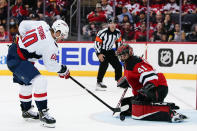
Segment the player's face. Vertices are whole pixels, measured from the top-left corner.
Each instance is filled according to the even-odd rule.
[[[109,22],[109,27],[112,32],[116,29],[116,23],[111,22],[110,24]]]
[[[129,55],[127,54],[122,54],[124,55],[120,55],[119,58],[121,61],[122,62],[124,63],[129,57]]]
[[[56,40],[56,42],[61,41],[63,38],[63,36],[61,36],[61,32],[59,31],[58,30],[55,34]]]

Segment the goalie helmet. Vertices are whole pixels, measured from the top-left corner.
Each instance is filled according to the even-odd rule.
[[[117,56],[126,55],[124,54],[129,54],[129,56],[132,56],[133,54],[133,48],[128,45],[129,44],[123,44],[117,49],[116,54]]]
[[[62,37],[65,39],[67,39],[69,31],[69,28],[66,22],[62,20],[57,20],[53,23],[52,28],[56,34],[57,31],[60,31],[61,33],[59,37],[55,37],[57,38]]]

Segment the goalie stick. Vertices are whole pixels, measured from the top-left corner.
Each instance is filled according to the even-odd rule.
[[[128,89],[127,87],[122,94],[122,95],[116,107],[116,108],[120,108],[120,106],[121,102],[125,95]],[[113,112],[113,116],[115,113],[116,112]],[[122,105],[122,107],[123,107],[123,106]]]
[[[89,90],[75,79],[71,76],[69,78],[71,79],[77,84],[84,89],[90,94],[102,103],[110,109],[111,111],[116,112],[121,112],[126,110],[130,107],[127,106],[125,106],[118,108],[114,108],[109,105],[97,96]]]

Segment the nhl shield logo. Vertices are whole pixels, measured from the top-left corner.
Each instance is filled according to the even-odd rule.
[[[159,66],[164,67],[171,67],[173,64],[173,50],[171,49],[159,49],[158,56],[158,62]]]

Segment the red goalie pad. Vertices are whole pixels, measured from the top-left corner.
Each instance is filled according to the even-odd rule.
[[[170,105],[167,104],[169,103],[148,103],[148,104],[144,102],[134,101],[132,103],[132,118],[135,119],[142,120],[159,121],[171,121],[171,110]]]

